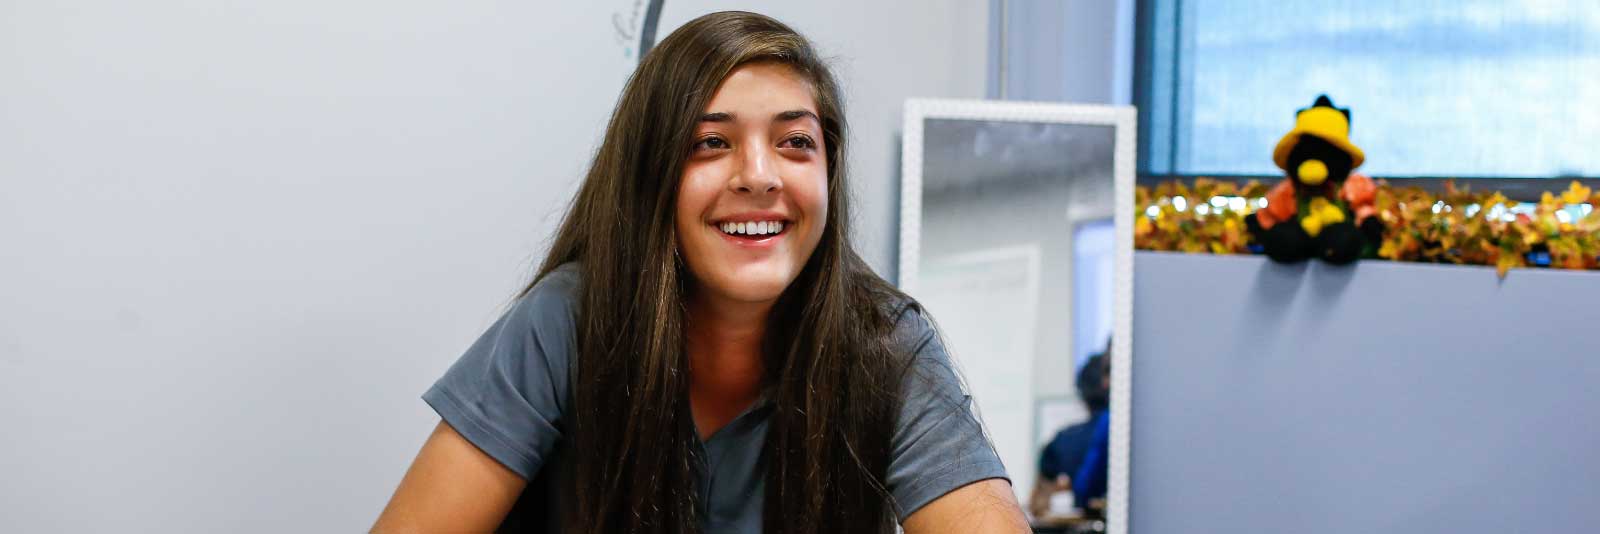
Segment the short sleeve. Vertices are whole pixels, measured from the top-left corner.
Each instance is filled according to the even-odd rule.
[[[569,369],[575,338],[576,271],[569,264],[549,273],[484,332],[422,397],[451,427],[481,450],[528,481],[536,475],[553,448],[562,440],[562,413],[568,401]]]
[[[895,500],[897,518],[902,522],[911,514],[939,497],[971,483],[992,478],[1009,478],[998,456],[971,408],[971,398],[965,392],[939,336],[922,312],[912,309],[901,313],[895,328],[894,343],[915,356],[902,385],[902,405],[892,440],[892,453],[887,480],[890,491]]]

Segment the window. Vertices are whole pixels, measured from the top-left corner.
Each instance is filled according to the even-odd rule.
[[[1074,369],[1080,368],[1090,357],[1107,349],[1112,335],[1113,321],[1115,233],[1113,221],[1109,218],[1080,223],[1073,231],[1073,345]]]
[[[1294,112],[1326,92],[1337,106],[1352,109],[1352,141],[1367,153],[1363,173],[1386,177],[1600,177],[1600,6],[1589,0],[1140,0],[1136,96],[1141,112],[1140,172],[1149,175],[1282,175],[1271,161],[1272,146],[1293,124]]]

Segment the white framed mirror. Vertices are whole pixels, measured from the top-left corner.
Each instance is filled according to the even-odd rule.
[[[1133,224],[1136,113],[1133,107],[995,101],[908,99],[904,108],[898,285],[928,308],[967,384],[980,417],[1012,479],[1014,491],[1037,525],[1060,523],[1093,531],[1126,532],[1130,426]],[[1062,428],[1078,432],[1109,428],[1104,501],[1087,509],[1062,502],[1059,494],[1039,484],[1041,453]],[[1091,410],[1078,393],[1077,374],[1090,355],[1106,351],[1109,344],[1109,411]],[[1057,498],[1042,503],[1032,497],[1038,489]]]

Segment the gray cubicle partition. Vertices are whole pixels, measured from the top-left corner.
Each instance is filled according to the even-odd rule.
[[[1133,397],[1130,524],[1133,533],[1562,533],[1600,531],[1600,273],[1517,269],[1500,281],[1492,268],[1371,262],[1343,268],[1317,264],[1281,267],[1262,258],[1139,252],[1135,261]]]

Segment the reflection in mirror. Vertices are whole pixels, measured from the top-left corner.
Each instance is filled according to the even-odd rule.
[[[902,194],[919,196],[903,224],[916,230],[901,235],[916,241],[902,250],[902,284],[931,312],[975,399],[975,407],[1011,477],[1018,498],[1037,526],[1080,531],[1103,531],[1110,451],[1108,413],[1111,357],[1104,356],[1112,336],[1117,235],[1114,224],[1117,122],[1071,123],[1063,120],[940,116],[935,111],[921,120],[919,161],[907,169],[920,172],[920,191],[910,187]]]

